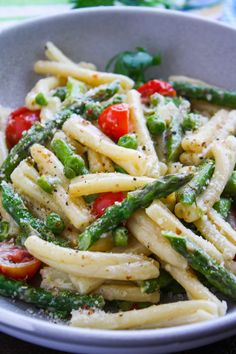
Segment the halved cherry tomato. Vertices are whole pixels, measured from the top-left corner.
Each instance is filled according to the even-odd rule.
[[[37,121],[39,121],[39,117],[40,111],[32,111],[25,107],[21,107],[16,110],[10,114],[7,125],[6,130],[6,138],[9,148],[12,148],[21,139],[22,135],[23,132],[30,129],[33,124]]]
[[[92,206],[92,213],[98,218],[102,216],[108,207],[113,205],[114,203],[118,202],[122,202],[125,198],[125,196],[123,192],[118,192],[114,193],[112,192],[108,192],[106,193],[102,193],[94,202]]]
[[[147,100],[152,94],[157,93],[158,93],[164,96],[176,96],[176,92],[175,90],[170,83],[163,81],[155,79],[153,80],[151,80],[139,87],[138,90],[141,94],[142,99]]]
[[[98,122],[99,125],[101,129],[105,134],[111,138],[116,139],[118,139],[129,132],[129,107],[126,103],[122,103],[120,104],[116,104],[109,107],[104,110],[99,117]]]
[[[12,278],[16,280],[24,280],[32,278],[37,272],[41,266],[41,262],[35,258],[31,255],[30,255],[28,251],[18,246],[16,246],[10,243],[6,243],[2,242],[0,245],[0,273],[4,274],[7,277]]]

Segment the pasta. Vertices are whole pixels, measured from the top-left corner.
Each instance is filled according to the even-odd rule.
[[[171,327],[212,320],[225,315],[227,311],[227,299],[236,301],[236,217],[235,209],[236,185],[236,94],[207,84],[197,79],[173,75],[168,82],[156,79],[145,82],[144,70],[149,64],[142,62],[147,57],[139,51],[121,53],[112,60],[116,73],[98,71],[95,64],[72,60],[51,42],[47,42],[45,49],[46,60],[36,61],[34,71],[43,76],[26,95],[25,106],[14,110],[0,107],[0,296],[8,296],[35,305],[55,317],[59,316],[72,326],[105,329],[138,329]],[[28,281],[38,273],[37,281]]]

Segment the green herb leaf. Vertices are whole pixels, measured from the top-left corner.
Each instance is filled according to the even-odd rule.
[[[130,52],[132,51],[125,51],[118,54],[111,59],[106,66],[106,70],[110,70],[112,66],[114,72],[128,76],[133,79],[137,83],[141,83],[145,81],[144,73],[146,69],[152,66],[160,65],[161,61],[161,56],[158,54],[154,56],[147,52],[147,50],[143,48],[136,48],[136,51]]]
[[[72,5],[73,3],[74,8],[88,7],[103,6],[112,6],[116,3],[115,2],[114,0],[71,0]]]

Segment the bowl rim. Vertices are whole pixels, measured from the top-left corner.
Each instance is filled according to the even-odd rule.
[[[92,338],[94,345],[109,340],[109,343],[113,344],[117,347],[134,345],[142,346],[142,344],[146,346],[148,341],[150,345],[158,342],[158,344],[165,344],[169,341],[184,342],[193,340],[199,338],[203,339],[210,336],[215,336],[223,332],[230,331],[236,324],[236,313],[230,313],[216,319],[204,322],[167,328],[147,329],[121,330],[111,331],[111,330],[74,327],[69,327],[64,324],[58,324],[37,318],[17,313],[9,309],[1,308],[0,315],[0,325],[22,332],[32,334],[37,329],[36,335],[40,337],[59,340],[60,342],[69,341],[73,344],[80,343],[89,345]],[[186,21],[191,22],[200,23],[211,26],[220,27],[224,30],[230,31],[236,34],[236,29],[229,25],[224,23],[220,23],[215,20],[203,18],[193,14],[179,12],[174,10],[156,9],[144,7],[122,7],[102,6],[98,8],[89,8],[67,11],[61,14],[39,17],[27,20],[22,23],[5,28],[0,30],[0,41],[2,36],[9,35],[22,29],[26,29],[33,25],[46,23],[52,21],[61,21],[68,17],[87,16],[101,14],[103,13],[108,14],[124,13],[137,14],[143,13],[155,16],[174,18],[182,18]]]

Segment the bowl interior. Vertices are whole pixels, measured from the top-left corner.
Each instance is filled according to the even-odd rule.
[[[230,89],[236,88],[236,75],[235,66],[236,48],[235,43],[236,31],[226,26],[183,15],[178,13],[133,8],[125,9],[111,9],[100,9],[76,11],[64,15],[32,21],[0,33],[0,46],[1,50],[0,61],[0,105],[15,107],[24,104],[24,97],[39,77],[33,73],[33,65],[35,61],[43,57],[44,45],[48,40],[52,41],[70,57],[77,62],[82,60],[95,63],[99,69],[103,70],[108,60],[117,53],[124,50],[133,49],[138,46],[145,47],[152,53],[161,53],[163,62],[161,66],[153,70],[149,70],[147,77],[160,77],[166,79],[169,75],[176,74],[188,75]],[[5,299],[0,299],[0,306],[11,312],[31,316],[30,312],[26,311],[29,306],[15,304]],[[236,322],[236,309],[231,308],[227,326],[232,327]],[[163,333],[169,333],[169,340],[172,333],[168,330],[158,332],[148,331],[155,334],[153,338],[163,338]],[[209,323],[203,326],[206,330],[213,326]],[[186,329],[182,333],[183,339],[186,334]],[[0,317],[0,322],[4,323],[4,319]],[[219,330],[222,325],[217,325]],[[113,340],[118,337],[114,335]]]
[[[159,77],[166,78],[172,74],[183,74],[192,76],[226,88],[234,88],[236,82],[235,77],[235,56],[236,52],[235,39],[235,31],[229,28],[177,13],[134,8],[124,9],[97,9],[91,10],[77,11],[62,15],[30,22],[2,32],[0,36],[0,46],[1,50],[0,63],[0,104],[14,107],[23,104],[25,95],[38,78],[33,72],[33,63],[40,58],[44,58],[43,52],[45,43],[50,39],[75,61],[86,61],[93,62],[102,70],[109,59],[120,51],[132,49],[138,46],[145,47],[152,53],[161,53],[163,64],[159,67],[149,72],[149,77]]]

